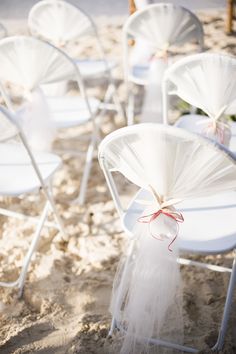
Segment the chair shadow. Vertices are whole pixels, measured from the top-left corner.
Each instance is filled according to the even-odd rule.
[[[32,343],[32,339],[33,337],[33,341],[38,341],[47,336],[56,330],[49,322],[46,322],[42,323],[37,323],[33,325],[29,328],[25,328],[9,339],[5,344],[0,347],[0,350],[1,354],[8,354],[13,352],[17,349],[23,347],[21,346],[26,345]]]

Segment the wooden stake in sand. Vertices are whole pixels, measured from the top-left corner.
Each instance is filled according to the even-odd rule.
[[[235,0],[227,0],[227,10],[226,27],[226,33],[230,34],[231,33],[233,32],[233,26],[234,10],[234,5],[236,5],[236,4]]]
[[[136,6],[134,0],[129,0],[129,10],[130,14],[133,14],[136,10]]]

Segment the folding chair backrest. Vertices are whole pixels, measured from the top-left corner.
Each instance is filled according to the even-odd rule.
[[[139,37],[145,39],[156,50],[162,50],[170,48],[173,45],[179,45],[194,40],[198,42],[202,50],[203,46],[203,28],[201,23],[195,15],[185,8],[166,3],[162,3],[158,4],[150,5],[136,12],[129,17],[124,27],[124,34],[126,38],[131,37],[135,38]]]
[[[32,7],[28,17],[28,24],[31,34],[38,37],[41,37],[48,40],[57,46],[63,45],[67,42],[75,39],[80,36],[89,34],[92,30],[96,35],[96,28],[91,18],[82,10],[65,1],[59,0],[43,0],[40,1]]]
[[[140,187],[148,190],[152,192],[154,197],[160,205],[165,206],[173,205],[187,198],[193,198],[206,196],[230,189],[235,188],[236,184],[236,166],[235,162],[228,152],[223,151],[216,145],[206,139],[202,138],[183,130],[174,127],[156,124],[147,123],[127,127],[117,130],[106,137],[101,144],[99,150],[99,159],[118,210],[121,214],[119,196],[112,179],[111,171],[117,171],[124,175],[128,180]]]
[[[6,88],[6,83],[10,83],[22,89],[19,92],[21,97],[27,100],[31,98],[31,93],[41,85],[57,83],[66,80],[72,79],[77,82],[81,96],[85,99],[89,112],[91,112],[90,106],[83,81],[78,68],[74,62],[63,52],[59,49],[48,43],[39,39],[33,37],[19,36],[3,38],[0,42],[0,60],[1,64],[0,71],[0,90],[7,105],[10,109],[14,110],[11,98]]]
[[[163,86],[164,110],[164,117],[167,122],[167,109],[168,93],[175,94],[190,104],[201,109],[210,117],[214,119],[218,119],[224,114],[236,113],[236,59],[229,55],[213,53],[202,53],[189,56],[180,60],[168,68],[165,73]]]
[[[0,77],[0,81],[7,81],[20,86],[27,90],[32,90],[42,84],[58,82],[79,75],[78,70],[74,64],[66,54],[53,46],[41,40],[32,37],[20,36],[10,37],[0,40],[0,62],[1,60]]]

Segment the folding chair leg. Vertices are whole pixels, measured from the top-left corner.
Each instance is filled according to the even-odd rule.
[[[114,84],[112,85],[113,87],[113,95],[112,95],[114,103],[116,107],[118,113],[122,118],[125,123],[126,123],[126,116],[125,111],[121,103],[118,95],[117,90]]]
[[[236,282],[236,255],[234,259],[234,260],[231,274],[228,287],[224,310],[218,337],[217,341],[212,350],[222,350],[226,333],[231,307],[233,298],[233,293],[235,288]]]
[[[43,211],[41,216],[36,230],[32,241],[29,249],[26,255],[22,269],[19,278],[18,282],[19,292],[18,296],[20,297],[22,296],[24,284],[28,268],[33,254],[36,249],[41,233],[43,227],[49,211],[50,206],[48,201],[46,204]]]
[[[121,307],[121,303],[120,305],[121,299],[120,300],[121,295],[121,290],[123,286],[125,280],[128,267],[130,260],[131,255],[132,257],[132,253],[135,241],[133,240],[132,240],[129,247],[127,254],[125,263],[123,271],[122,276],[119,283],[119,288],[117,292],[117,296],[115,306],[115,310]],[[112,335],[114,330],[116,327],[116,319],[113,315],[110,329],[108,335],[110,336]]]
[[[99,115],[102,116],[105,112],[107,110],[106,106],[108,105],[112,98],[113,93],[113,89],[111,84],[110,83],[107,89],[103,100],[101,105],[102,107],[101,106],[101,111]]]
[[[129,93],[128,101],[127,114],[127,125],[132,125],[134,122],[134,95],[133,93]]]
[[[92,164],[93,155],[95,147],[96,141],[96,137],[97,136],[93,135],[89,146],[88,149],[86,157],[86,161],[83,175],[82,177],[80,189],[79,196],[74,202],[75,204],[76,200],[79,204],[79,205],[83,205],[84,204],[87,187],[89,177]]]
[[[54,214],[56,221],[58,225],[58,227],[64,238],[65,239],[67,239],[67,235],[65,231],[64,225],[58,212],[53,199],[52,196],[52,186],[50,183],[49,190],[48,188],[45,192],[49,203],[52,211]]]
[[[110,82],[106,91],[104,99],[101,105],[102,111],[101,109],[100,116],[102,116],[103,115],[105,111],[110,109],[115,110],[117,111],[119,115],[123,118],[124,122],[126,122],[126,119],[125,110],[124,110],[119,98],[117,91],[117,89],[112,79],[112,82]],[[109,103],[112,99],[113,103],[114,104],[109,104]]]

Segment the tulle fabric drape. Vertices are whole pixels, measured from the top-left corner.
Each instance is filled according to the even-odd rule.
[[[23,130],[27,136],[30,145],[35,149],[46,150],[50,149],[52,142],[55,137],[56,128],[52,121],[48,105],[43,93],[40,89],[40,85],[52,83],[73,77],[74,73],[74,67],[70,62],[53,47],[41,41],[34,38],[26,37],[13,37],[2,40],[0,44],[0,59],[1,63],[0,74],[0,80],[2,84],[2,88],[7,95],[5,88],[9,83],[14,86],[18,96],[22,97],[23,106],[21,106],[19,112],[21,117],[20,122]]]
[[[224,114],[236,113],[236,99],[235,95],[236,89],[236,59],[228,55],[211,53],[212,54],[207,54],[197,54],[181,60],[168,71],[168,77],[173,86],[173,93],[175,93],[184,100],[192,105],[201,109],[212,119],[219,119]]]
[[[183,343],[184,335],[182,305],[182,283],[178,264],[176,261],[179,255],[178,248],[178,241],[173,245],[172,252],[168,251],[166,242],[162,242],[150,236],[148,227],[144,224],[137,223],[133,231],[134,241],[134,246],[128,259],[123,259],[117,271],[113,287],[112,299],[110,309],[111,313],[115,316],[121,334],[116,337],[112,346],[111,353],[120,353],[124,354],[145,353],[163,353],[161,354],[173,353],[173,351],[164,347],[150,345],[149,339],[157,339],[168,340],[179,344]],[[154,228],[158,231],[159,224]]]
[[[148,123],[135,126],[134,133],[120,135],[121,129],[117,133],[119,137],[107,145],[106,158],[109,167],[113,168],[121,173],[133,183],[142,188],[155,190],[160,196],[164,196],[165,201],[180,200],[195,197],[201,197],[234,188],[235,182],[234,178],[236,169],[234,160],[214,146],[212,142],[191,134],[181,129]]]
[[[141,12],[134,15],[127,28],[127,33],[135,38],[136,42],[132,57],[132,62],[136,65],[136,58],[144,58],[148,53],[149,59],[146,64],[147,66],[149,61],[149,72],[145,89],[144,102],[140,122],[153,122],[162,123],[162,103],[161,86],[164,73],[168,65],[168,61],[173,61],[173,58],[168,59],[169,51],[173,45],[179,45],[196,39],[201,44],[203,40],[203,34],[202,27],[198,19],[189,11],[181,7],[175,6],[171,4],[156,4],[153,6],[149,6]]]
[[[153,200],[144,208],[143,217],[158,211],[167,208],[168,212],[175,212],[179,201],[186,199],[207,196],[236,187],[236,167],[234,159],[226,152],[215,146],[211,142],[178,128],[148,123],[121,129],[112,134],[105,139],[100,148],[100,155],[104,156],[108,168],[113,171],[118,171],[133,183],[142,188],[147,189],[153,194]],[[178,237],[169,251],[168,246],[178,232],[178,221],[162,214],[151,223],[143,223],[139,217],[136,222],[133,229],[133,247],[127,259],[120,265],[114,284],[111,311],[121,329],[120,335],[114,345],[114,352],[123,354],[146,353],[165,353],[169,350],[147,344],[154,338],[173,341],[181,344],[183,340],[182,306],[182,288],[179,267],[177,263],[178,251]]]
[[[149,5],[145,10],[143,10],[142,16],[134,16],[132,22],[129,23],[129,28],[128,32],[131,36],[143,38],[156,50],[163,50],[165,46],[177,45],[197,38],[201,41],[202,33],[202,29],[198,19],[189,11],[180,7],[174,6],[170,4]]]
[[[150,62],[149,72],[147,81],[147,85],[145,88],[145,93],[140,122],[144,123],[147,122],[151,122],[162,123],[163,119],[162,98],[162,88],[161,84],[164,73],[168,66],[168,58],[153,58]]]
[[[19,37],[11,37],[2,40],[0,44],[0,59],[1,63],[0,74],[0,78],[1,82],[9,82],[19,86],[27,92],[35,90],[40,85],[52,83],[65,80],[74,76],[74,66],[64,55],[60,55],[55,48],[44,42],[32,37],[17,36]]]
[[[214,53],[208,54],[205,53],[192,56],[186,59],[182,59],[171,68],[167,74],[170,81],[171,91],[190,104],[203,110],[209,117],[202,117],[202,122],[196,121],[195,126],[192,124],[192,131],[201,132],[201,134],[214,139],[222,144],[229,145],[231,134],[230,122],[225,119],[225,114],[236,114],[236,60],[232,56]]]
[[[79,36],[90,33],[91,29],[92,31],[91,23],[86,15],[85,15],[71,4],[66,1],[54,0],[42,0],[35,5],[31,11],[29,15],[28,23],[31,31],[33,35],[42,37],[47,39],[54,43],[54,45],[59,46],[65,45],[70,39],[75,39]]]

